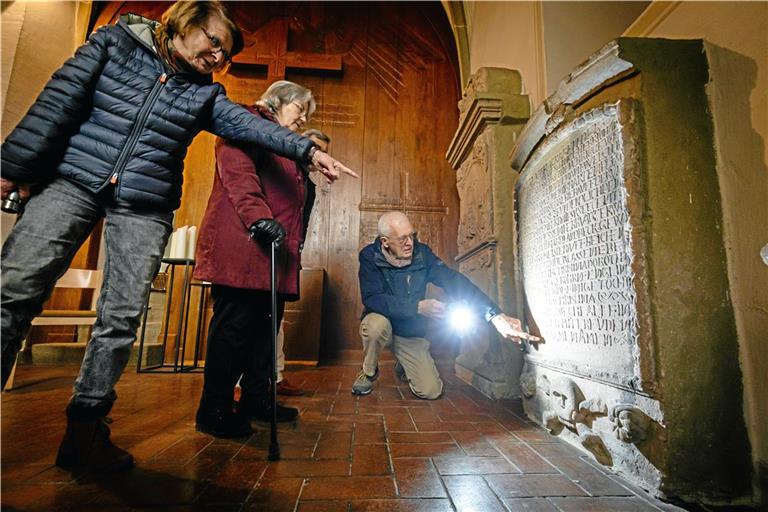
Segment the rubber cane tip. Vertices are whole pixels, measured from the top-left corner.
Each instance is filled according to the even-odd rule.
[[[279,448],[277,447],[270,446],[268,458],[269,461],[276,461],[280,460],[280,455]]]

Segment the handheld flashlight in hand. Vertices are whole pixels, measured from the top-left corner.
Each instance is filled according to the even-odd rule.
[[[449,305],[447,312],[447,318],[450,326],[459,334],[465,334],[471,331],[477,320],[477,314],[463,302],[457,302]]]
[[[1,202],[0,209],[4,212],[14,214],[19,214],[21,210],[22,203],[21,202],[21,197],[18,190],[14,190],[9,193],[6,199]]]

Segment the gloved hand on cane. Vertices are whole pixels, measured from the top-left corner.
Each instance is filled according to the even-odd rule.
[[[277,221],[273,219],[262,219],[257,221],[249,227],[251,238],[266,245],[274,242],[279,246],[285,237],[286,232],[283,226]]]

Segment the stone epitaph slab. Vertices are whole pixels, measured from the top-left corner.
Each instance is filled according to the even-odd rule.
[[[639,381],[637,303],[633,282],[631,234],[632,229],[627,202],[628,191],[625,176],[624,144],[632,140],[631,126],[622,126],[619,117],[619,105],[613,105],[591,111],[558,129],[529,162],[519,184],[518,226],[522,275],[529,307],[536,313],[538,328],[547,341],[531,358],[585,377],[598,379],[636,389]]]
[[[711,115],[706,89],[710,80],[703,42],[623,38],[610,43],[573,71],[535,112],[520,135],[511,156],[511,167],[521,174],[516,188],[518,248],[515,264],[526,299],[526,321],[546,339],[539,347],[528,346],[520,382],[526,414],[557,436],[587,451],[595,460],[658,495],[694,501],[728,502],[748,495],[750,486],[749,440],[745,429],[737,335],[730,296],[722,226],[722,212]]]

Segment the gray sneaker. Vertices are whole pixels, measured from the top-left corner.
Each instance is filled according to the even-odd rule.
[[[357,395],[366,395],[371,393],[373,388],[373,382],[378,378],[379,372],[378,367],[377,367],[373,376],[367,376],[363,370],[360,371],[352,387],[352,394]]]
[[[407,382],[408,381],[404,367],[400,363],[399,361],[396,361],[394,368],[394,372],[396,381]]]

